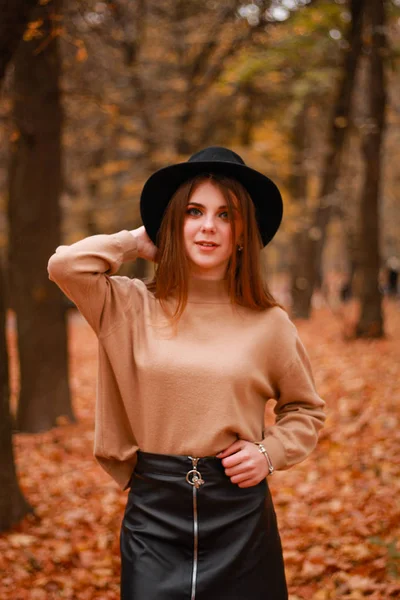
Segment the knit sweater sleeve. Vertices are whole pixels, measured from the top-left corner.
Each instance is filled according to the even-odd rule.
[[[69,246],[59,246],[51,257],[48,264],[48,272],[50,280],[54,281],[66,295],[75,304],[97,335],[106,333],[116,325],[115,320],[116,315],[123,315],[126,306],[129,299],[129,288],[128,284],[131,280],[125,277],[109,277],[117,272],[123,262],[135,260],[137,256],[137,244],[133,235],[127,229],[111,235],[100,234],[85,238]]]
[[[276,470],[286,469],[304,460],[316,446],[318,439],[318,433],[325,421],[324,402],[317,393],[308,355],[293,323],[287,318],[283,328],[283,333],[280,337],[280,356],[287,355],[287,360],[283,362],[282,368],[277,367],[277,374],[275,386],[277,403],[275,407],[276,423],[265,430],[263,443],[270,456],[272,464]]]

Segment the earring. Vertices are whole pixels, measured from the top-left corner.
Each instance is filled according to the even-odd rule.
[[[238,245],[237,247],[237,251],[240,252],[243,250],[243,246],[242,245]]]

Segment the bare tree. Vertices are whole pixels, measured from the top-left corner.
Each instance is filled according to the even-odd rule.
[[[321,265],[322,253],[329,221],[336,202],[337,186],[350,117],[351,104],[357,68],[362,48],[362,36],[363,18],[366,0],[350,0],[351,16],[351,23],[347,39],[347,48],[344,53],[343,61],[338,78],[336,96],[332,117],[322,175],[319,205],[309,228],[303,232],[301,240],[301,252],[296,252],[299,272],[303,262],[302,288],[296,290],[293,309],[295,314],[300,317],[306,318],[310,317],[312,293],[321,279]]]
[[[381,294],[378,287],[378,280],[380,264],[379,239],[379,225],[380,219],[379,208],[382,162],[381,157],[382,141],[385,127],[386,91],[384,65],[387,48],[386,35],[385,0],[368,0],[366,14],[368,33],[365,37],[365,41],[367,52],[367,88],[366,92],[367,114],[367,126],[362,129],[361,147],[365,165],[360,208],[360,269],[359,267],[361,313],[356,329],[356,334],[360,337],[380,337],[384,335]]]
[[[1,260],[0,265],[0,462],[0,531],[6,531],[33,509],[26,500],[19,486],[15,465],[12,439],[13,421],[10,411],[10,404],[9,367],[6,334],[6,268]],[[0,22],[0,84],[2,83],[8,66],[20,41],[29,18],[30,12],[36,1],[30,1],[4,0],[2,7],[2,12]]]
[[[306,96],[301,107],[295,117],[290,137],[293,156],[291,163],[291,172],[288,182],[289,192],[295,204],[296,214],[296,230],[292,237],[292,256],[290,268],[290,273],[292,304],[292,313],[294,317],[302,316],[307,310],[310,299],[304,292],[308,289],[307,275],[308,263],[304,260],[299,260],[304,254],[305,239],[304,232],[307,228],[309,210],[307,204],[308,173],[305,165],[306,161],[309,141],[308,137],[310,98]]]
[[[27,514],[33,510],[25,499],[19,486],[15,466],[12,439],[12,419],[9,402],[10,391],[8,381],[8,359],[6,339],[6,308],[4,299],[5,295],[5,277],[3,265],[0,263],[0,462],[0,532],[8,529]]]
[[[49,282],[46,268],[48,259],[60,242],[60,215],[59,198],[62,184],[61,161],[61,137],[62,115],[59,86],[60,65],[57,30],[60,2],[55,0],[33,9],[32,19],[41,25],[40,36],[21,42],[15,55],[13,95],[13,118],[15,133],[10,153],[8,214],[9,218],[9,263],[11,303],[17,314],[18,346],[20,363],[21,385],[17,416],[17,429],[30,432],[39,432],[57,425],[59,417],[65,416],[74,421],[70,398],[68,380],[68,360],[65,309],[62,294]]]

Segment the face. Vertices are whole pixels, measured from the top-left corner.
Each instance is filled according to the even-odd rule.
[[[220,279],[224,278],[229,261],[233,251],[233,239],[228,209],[224,197],[218,188],[209,181],[205,181],[198,186],[192,195],[187,205],[183,231],[185,248],[190,267],[190,274],[198,277],[210,279]],[[235,225],[238,239],[242,231],[242,222],[239,212],[235,208]]]

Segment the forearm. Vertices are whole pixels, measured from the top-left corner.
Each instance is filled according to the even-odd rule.
[[[317,396],[312,406],[307,406],[298,407],[294,410],[288,411],[282,416],[278,417],[277,423],[265,430],[262,442],[270,457],[275,470],[286,469],[304,460],[314,449],[318,440],[318,434],[323,426],[325,420],[324,403],[322,399]]]
[[[110,235],[101,234],[85,238],[69,246],[59,246],[50,259],[48,265],[48,272],[51,280],[60,283],[65,279],[76,278],[83,278],[106,273],[111,275],[117,272],[122,263],[137,258],[137,245],[135,237],[128,231],[124,230]]]
[[[134,260],[137,256],[137,243],[135,237],[125,230],[111,235],[99,235],[88,237],[69,246],[61,246],[57,248],[55,253],[50,259],[48,265],[48,272],[50,280],[54,281],[66,295],[76,306],[95,331],[99,333],[102,326],[103,312],[107,297],[120,304],[122,309],[126,303],[127,286],[122,286],[108,275],[115,274],[123,262]]]
[[[318,439],[318,434],[325,421],[325,402],[317,393],[309,359],[306,351],[296,331],[291,350],[287,352],[291,357],[286,367],[282,369],[276,383],[276,395],[277,403],[274,410],[276,417],[276,424],[265,429],[263,442],[275,469],[285,469],[304,460],[316,446]]]

